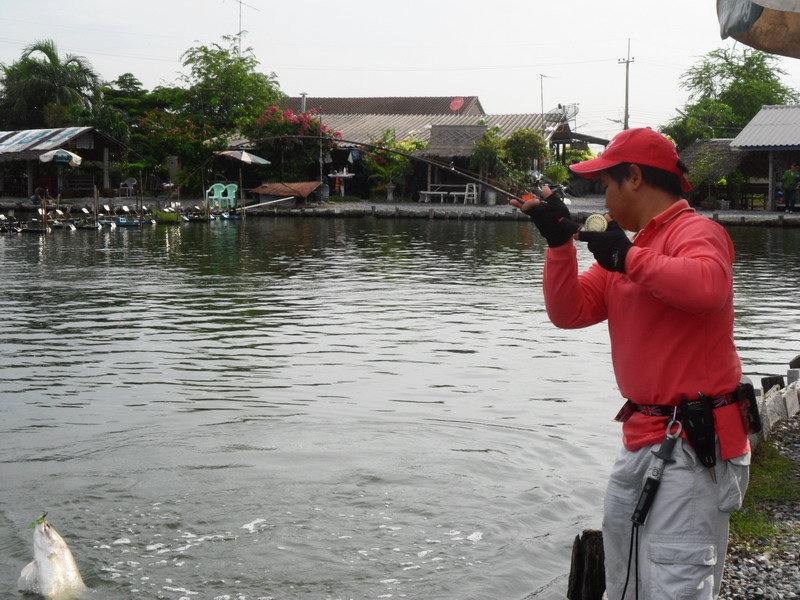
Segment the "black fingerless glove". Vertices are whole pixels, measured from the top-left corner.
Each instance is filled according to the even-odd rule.
[[[571,221],[569,210],[561,200],[550,199],[524,211],[533,221],[539,231],[546,240],[549,247],[557,247],[564,244],[580,229],[579,225]]]
[[[580,231],[579,239],[588,243],[588,247],[601,267],[609,271],[624,273],[626,256],[629,249],[633,245],[625,233],[615,220],[608,223],[608,229],[603,232]]]

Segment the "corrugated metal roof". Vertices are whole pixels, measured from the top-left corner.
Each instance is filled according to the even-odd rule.
[[[38,129],[3,132],[3,137],[0,141],[0,153],[5,153],[31,151],[47,151],[55,148],[76,136],[92,129],[91,127],[69,127],[71,128],[47,129]]]
[[[124,145],[92,127],[68,127],[66,128],[38,129],[0,132],[0,162],[35,160],[43,153],[50,150],[66,147],[79,150],[79,154],[85,159],[98,160],[102,158],[102,146],[108,147],[114,151],[123,149]]]
[[[322,123],[329,128],[341,133],[343,140],[367,143],[380,137],[385,130],[392,129],[400,140],[412,137],[425,142],[430,142],[431,128],[435,125],[462,126],[485,125],[500,128],[502,136],[507,136],[519,129],[541,130],[543,123],[542,114],[482,115],[409,115],[331,114],[329,115],[320,115]],[[549,139],[558,124],[546,123],[547,128],[545,137]]]
[[[305,97],[305,103],[306,111],[315,110],[323,115],[332,114],[403,114],[410,115],[433,114],[474,114],[481,115],[485,114],[477,96],[448,96],[444,97],[344,97],[335,98]],[[302,101],[300,97],[285,98],[281,103],[282,108],[300,112]]]
[[[794,148],[800,148],[800,105],[765,105],[730,144],[734,147],[765,150],[773,148],[789,149]]]

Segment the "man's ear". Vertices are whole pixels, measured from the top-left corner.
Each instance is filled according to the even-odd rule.
[[[634,190],[639,189],[644,182],[641,169],[638,164],[630,164],[627,179],[629,180]]]

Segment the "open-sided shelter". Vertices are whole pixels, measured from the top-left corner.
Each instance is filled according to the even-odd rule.
[[[31,196],[37,184],[35,167],[38,163],[41,155],[51,150],[66,149],[82,157],[84,166],[86,161],[101,162],[103,175],[102,187],[110,188],[109,165],[111,155],[126,149],[122,143],[92,127],[67,127],[65,128],[37,129],[10,131],[0,131],[0,163],[3,167],[3,175],[0,179],[0,193],[27,197]],[[91,176],[73,175],[64,182],[58,182],[58,187],[73,188],[90,196],[96,183]]]

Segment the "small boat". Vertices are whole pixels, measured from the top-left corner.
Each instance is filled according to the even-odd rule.
[[[11,217],[7,217],[0,213],[0,233],[19,233],[22,229],[20,225],[13,216]]]
[[[32,219],[34,220],[26,221],[21,223],[21,232],[26,233],[35,233],[40,234],[49,233],[53,230],[48,226],[43,226],[42,222],[37,219]]]
[[[136,219],[130,219],[124,216],[118,216],[113,220],[117,227],[140,227],[140,222]]]

